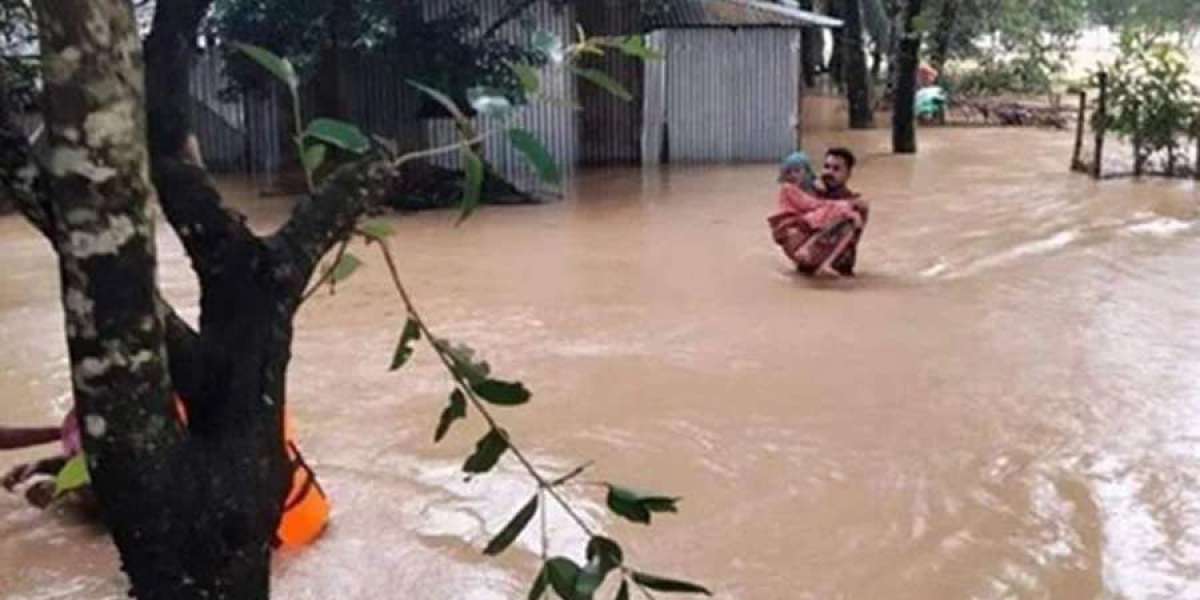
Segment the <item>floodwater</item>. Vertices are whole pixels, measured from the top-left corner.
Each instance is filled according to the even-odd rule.
[[[594,459],[587,481],[613,480],[684,497],[679,515],[662,515],[649,529],[612,518],[596,485],[569,489],[589,523],[624,543],[630,562],[645,570],[699,580],[727,599],[1200,599],[1200,308],[1200,193],[1187,182],[1094,182],[1067,173],[1071,136],[1034,130],[924,130],[920,156],[889,157],[885,132],[812,135],[810,151],[832,142],[851,144],[864,158],[854,184],[875,203],[856,281],[817,284],[794,276],[771,242],[764,221],[775,200],[771,166],[742,166],[583,173],[568,201],[533,207],[487,208],[457,230],[449,213],[396,218],[395,248],[406,281],[436,330],[479,349],[502,376],[523,379],[535,392],[531,405],[496,413],[538,464],[556,473]],[[478,551],[533,491],[511,458],[494,474],[465,483],[457,469],[482,430],[476,416],[435,447],[431,435],[450,386],[427,350],[400,373],[385,370],[404,317],[373,249],[357,248],[368,266],[332,296],[316,296],[299,316],[290,398],[302,441],[336,507],[331,528],[316,546],[278,558],[274,596],[288,599],[521,598],[536,570],[539,536],[532,528],[500,559],[484,559]],[[28,227],[12,219],[0,222],[0,324],[6,342],[0,350],[0,416],[5,422],[48,423],[63,413],[68,382],[52,258]],[[105,538],[67,516],[28,509],[17,497],[0,496],[0,598],[119,598],[122,582]],[[164,232],[162,286],[192,316],[195,288],[177,245]],[[557,510],[549,514],[551,554],[581,555],[583,538]],[[282,206],[254,200],[251,216],[265,227],[278,221]]]

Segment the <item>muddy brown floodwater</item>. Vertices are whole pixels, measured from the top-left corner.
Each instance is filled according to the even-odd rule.
[[[683,496],[682,513],[657,519],[650,530],[612,519],[591,487],[571,491],[594,526],[624,541],[632,562],[652,571],[698,579],[727,599],[1200,599],[1200,326],[1200,195],[1190,182],[1095,182],[1065,173],[1071,136],[1040,131],[924,130],[919,157],[887,156],[886,132],[811,136],[810,149],[847,142],[864,157],[854,184],[875,203],[856,281],[818,285],[793,276],[770,241],[764,219],[775,203],[772,166],[741,166],[590,172],[579,176],[569,201],[534,207],[487,208],[457,230],[449,213],[395,218],[402,272],[434,327],[481,350],[501,374],[525,380],[536,393],[532,405],[500,414],[512,433],[547,468],[565,470],[586,459],[598,461],[590,480],[610,479]],[[334,296],[317,296],[299,317],[290,388],[301,439],[336,507],[331,528],[318,545],[277,559],[275,598],[492,599],[521,598],[536,569],[537,536],[531,530],[499,560],[482,559],[478,550],[533,491],[511,461],[488,477],[465,483],[457,470],[481,430],[477,422],[457,429],[438,447],[430,439],[450,385],[426,351],[401,373],[385,371],[403,316],[391,294],[382,261],[360,247],[369,265]],[[54,422],[67,405],[68,380],[52,256],[31,230],[16,219],[0,220],[1,421],[27,423]],[[104,537],[63,515],[41,513],[6,495],[0,497],[0,598],[118,598],[123,590],[115,559]],[[169,295],[193,317],[195,286],[177,244],[163,231],[161,279]],[[551,553],[581,554],[582,538],[554,511]],[[285,205],[254,199],[246,208],[264,229],[281,220]],[[29,454],[0,458],[2,468]]]

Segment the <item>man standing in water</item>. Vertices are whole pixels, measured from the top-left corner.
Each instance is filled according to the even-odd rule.
[[[821,178],[822,185],[816,192],[822,198],[832,200],[842,200],[851,202],[861,217],[861,226],[847,221],[842,223],[821,234],[820,242],[833,247],[835,257],[831,264],[834,271],[843,276],[853,276],[857,257],[857,247],[869,217],[869,206],[859,195],[847,187],[856,164],[856,157],[848,148],[836,147],[828,150],[824,160]]]

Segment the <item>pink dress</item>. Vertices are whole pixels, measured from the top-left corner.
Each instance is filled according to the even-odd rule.
[[[850,202],[845,200],[833,200],[823,199],[806,192],[796,185],[791,183],[785,183],[780,191],[778,204],[780,213],[790,213],[798,216],[814,230],[825,230],[847,220],[860,225],[862,220],[854,205]]]
[[[847,236],[852,236],[852,241],[834,260],[833,267],[844,275],[853,275],[857,252],[856,247],[866,221],[866,210],[845,199],[825,199],[805,191],[795,184],[785,183],[781,189],[778,202],[779,211],[768,219],[774,241],[779,244],[785,255],[795,263],[798,270],[804,273],[812,273],[832,255]],[[814,237],[814,242],[808,250],[803,250]],[[858,197],[848,192],[850,198]]]

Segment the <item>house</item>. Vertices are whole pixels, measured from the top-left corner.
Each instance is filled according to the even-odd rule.
[[[670,0],[665,9],[645,15],[642,25],[650,46],[663,55],[665,60],[647,63],[643,82],[641,159],[643,164],[772,161],[799,147],[803,90],[800,57],[800,31],[806,27],[840,27],[840,21],[798,9],[750,0]]]
[[[516,125],[532,131],[568,173],[577,164],[654,164],[660,162],[772,161],[798,146],[802,84],[799,51],[800,31],[806,27],[838,27],[840,21],[782,5],[750,0],[655,0],[659,9],[645,12],[642,0],[592,0],[568,4],[557,0],[536,0],[529,5],[524,19],[510,21],[495,33],[515,41],[527,39],[533,30],[548,31],[565,40],[574,39],[576,23],[593,35],[647,34],[649,44],[666,58],[644,64],[614,51],[586,67],[602,70],[632,92],[635,100],[627,102],[562,70],[549,68],[544,71],[543,92],[557,101],[534,103],[518,113]],[[219,98],[223,68],[214,52],[193,72],[192,85],[202,142],[217,169],[272,173],[283,165],[281,115],[291,109],[277,89],[265,98],[246,98],[232,107]],[[352,120],[372,134],[408,142],[417,147],[438,147],[454,142],[459,134],[451,120],[420,114],[421,96],[407,84],[394,66],[377,58],[363,61],[347,61],[345,74]],[[522,189],[534,192],[544,190],[536,174],[521,154],[498,137],[483,144],[483,155],[499,173]],[[496,23],[511,5],[505,0],[479,0],[471,5],[485,23]],[[462,5],[460,0],[421,0],[425,16],[430,19]],[[434,159],[441,166],[458,167],[459,156],[451,154]],[[479,116],[478,129],[487,131],[499,125]]]

